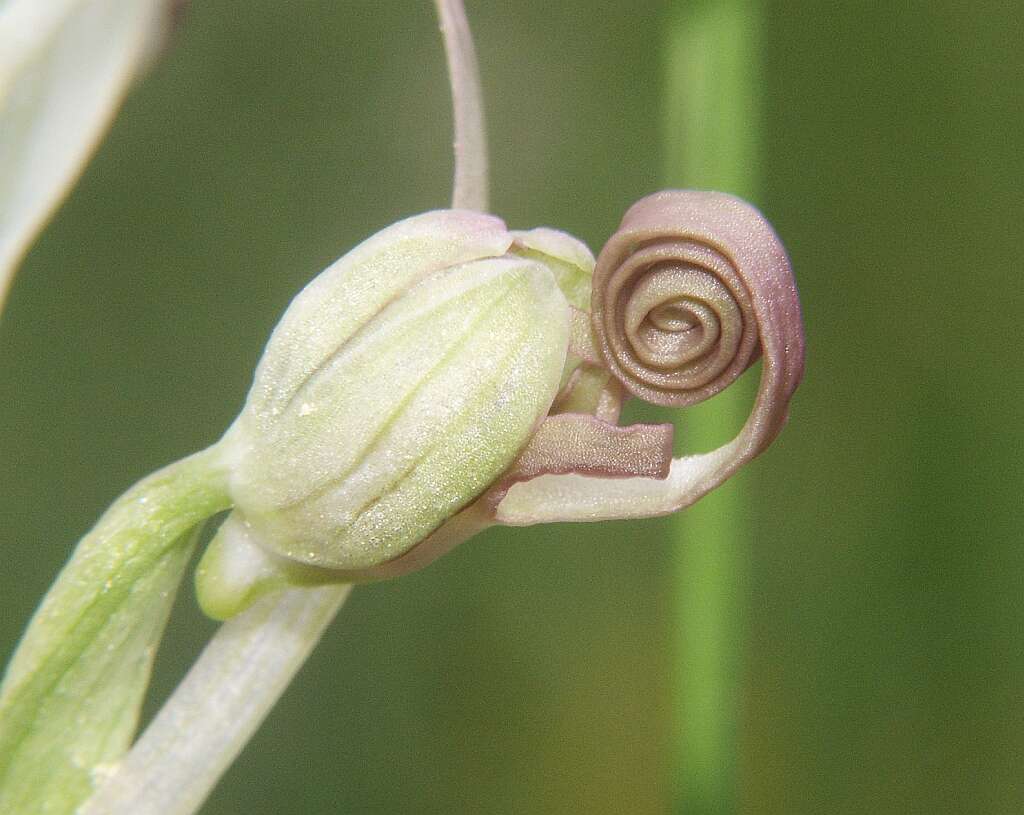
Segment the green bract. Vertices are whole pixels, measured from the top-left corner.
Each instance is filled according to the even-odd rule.
[[[510,466],[548,410],[566,374],[570,308],[566,293],[576,301],[589,279],[589,251],[563,233],[512,233],[494,216],[464,211],[435,211],[410,218],[378,232],[323,272],[294,299],[268,344],[243,411],[224,439],[235,513],[221,536],[240,531],[263,551],[299,564],[339,571],[364,572],[403,555],[468,504]],[[218,589],[203,582],[221,580],[228,567],[218,539],[205,561],[199,589],[209,599]]]

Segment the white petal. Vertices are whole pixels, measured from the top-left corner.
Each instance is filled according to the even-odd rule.
[[[166,0],[9,0],[0,6],[0,308],[17,266],[33,240],[69,190],[111,120],[129,84],[149,50],[161,21]]]

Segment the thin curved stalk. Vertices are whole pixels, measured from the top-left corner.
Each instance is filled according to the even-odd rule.
[[[739,481],[705,497],[674,522],[679,538],[674,569],[675,697],[674,811],[699,815],[736,811],[738,714],[747,610],[746,592],[749,531],[743,521],[745,505]],[[759,151],[759,6],[756,0],[704,0],[677,6],[666,24],[665,134],[667,149],[666,181],[675,186],[720,190],[756,199]],[[750,401],[749,377],[711,401],[686,426],[686,435],[698,447],[716,446],[745,417]]]
[[[350,584],[286,590],[267,597],[222,625],[177,689],[124,760],[106,773],[92,798],[78,811],[81,815],[190,815],[200,807],[222,774],[242,750],[322,636],[352,589]]]
[[[453,104],[454,134],[454,175],[452,208],[488,211],[488,161],[481,84],[475,50],[467,18],[461,0],[435,0],[446,52]]]

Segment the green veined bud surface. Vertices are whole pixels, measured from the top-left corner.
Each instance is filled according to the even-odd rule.
[[[330,267],[297,296],[268,343],[245,408],[226,438],[232,454],[231,492],[239,518],[258,545],[292,561],[335,570],[366,570],[402,555],[475,498],[511,464],[549,408],[564,375],[569,331],[569,305],[560,285],[566,274],[545,261],[542,253],[512,254],[513,235],[493,216],[457,211],[440,211],[409,218],[378,233]]]

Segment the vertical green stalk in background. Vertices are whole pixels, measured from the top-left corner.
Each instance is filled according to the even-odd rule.
[[[741,484],[734,481],[703,499],[674,522],[678,535],[673,579],[675,598],[675,754],[672,765],[675,811],[692,815],[735,812],[737,796],[737,726],[745,633],[748,539]],[[759,8],[756,0],[702,0],[673,3],[665,28],[665,180],[669,186],[721,190],[756,202],[758,178],[759,82]],[[691,411],[681,434],[689,451],[710,449],[729,437],[746,417],[753,396],[749,375],[707,404]]]

